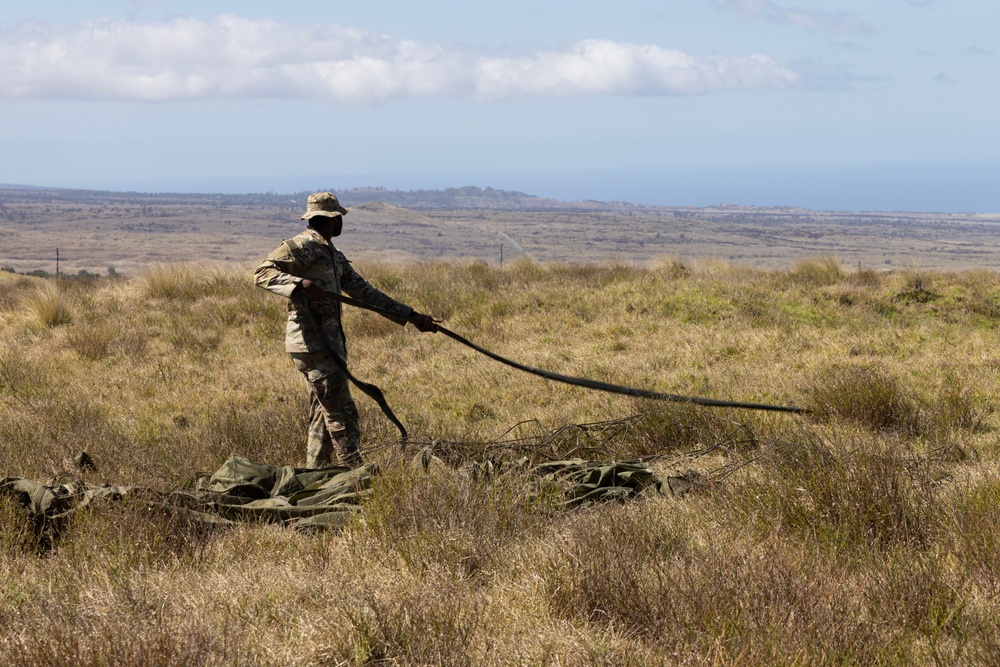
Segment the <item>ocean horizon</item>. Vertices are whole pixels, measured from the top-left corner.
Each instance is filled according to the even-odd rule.
[[[1000,213],[1000,161],[958,161],[950,162],[908,162],[771,165],[496,170],[484,171],[432,171],[412,173],[351,173],[216,177],[96,179],[24,184],[99,190],[241,194],[259,192],[289,193],[324,189],[341,190],[366,186],[403,190],[434,189],[469,186],[490,187],[563,201],[625,202],[650,205],[703,207],[727,204],[760,207],[799,207],[816,210],[851,211],[889,211],[957,213]]]

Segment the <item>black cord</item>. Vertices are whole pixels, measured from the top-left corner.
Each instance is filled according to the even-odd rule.
[[[745,402],[720,400],[661,392],[564,375],[525,365],[506,358],[474,343],[440,325],[436,325],[437,330],[446,336],[496,361],[525,372],[558,382],[606,392],[666,401],[687,403],[710,407],[722,407],[766,411],[797,413],[808,413],[807,409],[797,407]],[[399,315],[355,299],[338,294],[328,293],[328,297],[345,304],[368,310],[392,318],[399,318]],[[411,315],[403,318],[414,324],[424,324],[420,319]]]
[[[389,406],[382,391],[376,385],[359,380],[348,369],[346,360],[340,356],[327,338],[326,334],[312,309],[311,304],[306,300],[304,310],[311,324],[318,334],[326,352],[350,381],[378,404],[385,416],[396,426],[400,433],[402,446],[405,447],[408,437],[408,432]],[[329,293],[332,296],[338,296]]]

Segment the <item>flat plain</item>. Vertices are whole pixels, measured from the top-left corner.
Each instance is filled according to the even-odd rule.
[[[670,259],[719,260],[756,268],[783,269],[809,257],[836,257],[845,268],[960,270],[974,268],[1000,270],[1000,214],[836,212],[788,208],[748,208],[735,206],[676,208],[595,202],[557,202],[518,193],[469,187],[442,191],[405,192],[376,189],[350,190],[339,193],[351,210],[339,246],[353,259],[397,262],[480,260],[494,266],[526,256],[537,262],[594,263],[613,261],[648,266]],[[239,265],[256,263],[282,239],[296,234],[304,226],[299,219],[308,193],[227,195],[123,193],[0,187],[0,265],[22,273],[37,270],[55,273],[58,248],[61,272],[134,273],[147,264],[214,260]]]

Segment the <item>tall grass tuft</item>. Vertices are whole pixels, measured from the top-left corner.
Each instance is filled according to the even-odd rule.
[[[223,631],[215,630],[204,612],[194,609],[189,613],[170,615],[155,606],[140,611],[135,609],[137,587],[122,587],[119,591],[118,608],[90,611],[75,607],[49,609],[30,612],[13,624],[11,642],[0,643],[0,663],[11,665],[35,666],[67,664],[82,665],[133,665],[137,667],[187,667],[191,665],[214,667],[255,664],[254,658],[245,651],[248,632],[233,628]]]
[[[989,416],[995,411],[995,407],[982,393],[982,382],[966,373],[953,369],[943,370],[938,385],[925,409],[923,418],[928,432],[943,435],[955,430],[962,430],[974,432],[983,430]]]
[[[15,277],[11,274],[0,271],[0,312],[10,311],[23,303],[24,294],[37,288],[42,279],[19,276]]]
[[[759,444],[757,436],[744,418],[748,415],[736,415],[720,410],[711,410],[689,403],[635,401],[635,408],[643,410],[643,418],[639,425],[643,434],[642,445],[628,454],[641,456],[677,452],[686,452],[712,449],[726,452],[753,450]]]
[[[660,258],[654,263],[654,270],[671,280],[676,280],[689,277],[692,271],[690,266],[686,265],[682,257],[672,256]]]
[[[149,489],[137,488],[127,491],[121,499],[99,499],[85,512],[79,512],[62,533],[58,546],[60,553],[78,562],[95,567],[99,564],[121,571],[147,570],[154,567],[181,562],[190,565],[196,565],[207,557],[208,549],[215,535],[226,528],[200,521],[183,507],[178,505],[179,499],[172,499]]]
[[[839,260],[834,257],[819,257],[817,258],[809,258],[798,261],[788,273],[789,278],[801,284],[809,286],[820,286],[832,284],[841,281],[845,276]]]
[[[77,327],[67,333],[66,340],[68,346],[84,358],[93,361],[104,359],[110,355],[114,339],[118,333],[115,328],[99,326],[93,326]]]
[[[640,638],[644,645],[657,646],[677,664],[847,664],[879,664],[894,649],[885,647],[876,624],[862,622],[863,601],[846,591],[837,591],[835,581],[842,581],[845,575],[835,562],[810,559],[805,549],[790,548],[779,539],[745,540],[738,526],[723,527],[719,532],[696,541],[688,537],[693,525],[660,509],[603,507],[575,517],[556,543],[551,544],[541,558],[541,586],[552,613],[575,624],[585,624],[597,631],[613,631]]]
[[[16,447],[9,447],[0,452],[0,461],[8,465],[5,473],[39,480],[72,469],[72,458],[81,451],[88,451],[103,467],[110,461],[118,463],[134,449],[115,423],[108,408],[88,395],[64,396],[48,383],[24,398],[23,409],[0,421],[0,442],[18,443]],[[107,472],[119,472],[107,465]],[[57,378],[49,381],[55,383]]]
[[[934,301],[941,296],[933,289],[937,277],[930,272],[910,268],[902,277],[904,282],[903,289],[894,296],[893,300],[898,302],[923,304]]]
[[[862,554],[902,547],[920,550],[928,546],[943,518],[932,499],[932,477],[928,468],[915,465],[890,443],[858,441],[852,451],[835,452],[822,440],[808,436],[773,447],[765,456],[758,471],[730,484],[722,502],[726,513],[756,524],[763,533],[778,531],[788,533],[807,544],[829,552]]]
[[[138,279],[145,296],[149,298],[155,298],[185,301],[191,301],[203,295],[206,291],[204,278],[191,264],[155,264],[147,267],[143,270]]]
[[[989,479],[976,483],[970,483],[959,489],[951,506],[947,509],[948,519],[945,528],[965,571],[989,599],[1000,599],[1000,481]]]
[[[38,552],[42,549],[43,541],[39,525],[33,521],[28,510],[19,503],[11,496],[0,494],[0,560],[5,560],[26,553]]]
[[[812,380],[806,391],[808,406],[814,415],[822,419],[848,420],[876,430],[915,433],[919,430],[918,405],[912,392],[905,388],[900,381],[881,367],[873,365],[836,365],[822,369]]]
[[[63,295],[58,282],[48,281],[27,296],[26,304],[28,309],[33,313],[36,319],[43,327],[50,328],[70,323],[73,319],[73,315]]]
[[[234,454],[239,454],[261,462],[290,464],[304,458],[307,423],[304,402],[299,410],[290,409],[283,398],[262,403],[234,397],[210,406],[206,422],[201,432],[206,440],[207,449],[220,461]]]
[[[1000,275],[995,271],[979,270],[967,271],[955,277],[963,290],[961,302],[967,313],[981,316],[990,320],[1000,319]]]
[[[396,552],[409,567],[417,571],[440,568],[462,577],[476,576],[494,570],[511,541],[523,538],[542,528],[552,508],[545,494],[539,497],[532,493],[534,485],[528,476],[512,471],[495,478],[480,478],[450,469],[437,462],[428,473],[408,465],[397,465],[384,472],[375,482],[372,496],[365,504],[365,529],[381,548]]]
[[[49,368],[47,364],[34,362],[17,353],[12,349],[0,351],[0,394],[5,394],[11,397],[17,396],[23,399],[34,399],[44,394],[49,387],[50,379]]]
[[[357,665],[395,664],[440,665],[444,667],[465,667],[483,663],[475,650],[476,637],[485,624],[484,612],[485,602],[447,575],[433,571],[416,585],[401,577],[397,581],[373,582],[363,580],[341,592],[331,602],[338,615],[337,620],[322,629],[323,643],[314,650],[318,664]]]
[[[201,281],[205,290],[214,296],[223,298],[236,297],[242,298],[259,296],[258,289],[253,281],[252,271],[220,264],[210,266],[202,272]]]
[[[599,507],[572,518],[556,540],[547,546],[539,569],[545,597],[554,614],[571,621],[581,620],[602,627],[613,627],[659,641],[674,619],[676,585],[681,573],[674,571],[673,565],[690,557],[691,551],[680,525],[671,520],[669,514],[655,514],[630,508]]]
[[[883,274],[871,268],[860,268],[849,276],[850,282],[861,287],[870,288],[868,289],[878,288],[882,285],[884,278]]]

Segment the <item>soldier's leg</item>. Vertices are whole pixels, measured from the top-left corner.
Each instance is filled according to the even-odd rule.
[[[332,453],[335,449],[341,464],[353,466],[362,464],[360,452],[360,431],[357,410],[350,393],[347,379],[337,364],[322,354],[292,353],[292,358],[297,368],[303,373],[309,386],[310,398],[310,430],[307,451],[307,467],[318,467],[329,464]]]
[[[350,393],[347,379],[342,373],[335,373],[313,381],[313,387],[324,416],[326,427],[334,444],[340,463],[352,467],[360,466],[362,462],[360,450],[360,431],[356,406]]]
[[[334,444],[326,424],[325,412],[321,405],[311,382],[306,377],[306,382],[310,399],[309,427],[307,441],[307,467],[323,467],[331,464],[334,453]]]

